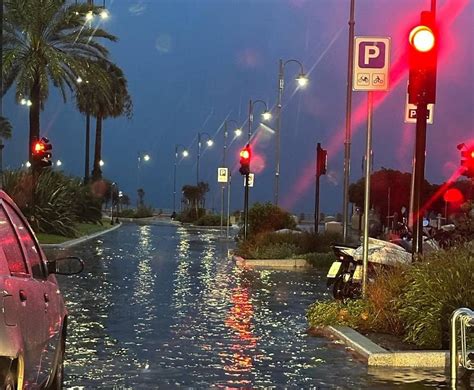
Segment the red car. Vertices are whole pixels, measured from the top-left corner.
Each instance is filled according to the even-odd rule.
[[[65,347],[68,314],[56,279],[55,274],[73,274],[83,271],[83,261],[76,257],[68,257],[51,261],[46,259],[31,228],[19,209],[4,192],[0,190],[0,389],[42,388],[61,389],[63,379],[63,362]]]

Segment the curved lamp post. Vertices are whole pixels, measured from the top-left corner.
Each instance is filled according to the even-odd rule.
[[[282,102],[282,98],[284,86],[284,70],[286,65],[290,63],[294,63],[299,64],[300,72],[296,78],[297,83],[299,87],[303,88],[307,86],[309,80],[306,74],[304,72],[303,64],[299,61],[294,59],[287,60],[285,63],[281,58],[279,61],[278,92],[277,108],[276,141],[275,177],[274,196],[274,204],[278,206],[279,188],[280,164],[280,146],[281,120]]]
[[[268,111],[268,106],[266,102],[262,100],[255,100],[254,102],[251,98],[249,101],[249,106],[248,127],[248,141],[249,143],[252,135],[253,119],[254,106],[258,103],[264,104],[265,110],[262,114],[262,118],[266,121],[270,120],[272,116],[269,110]]]
[[[176,211],[176,179],[177,167],[178,161],[179,151],[181,148],[181,155],[186,158],[189,154],[187,150],[184,145],[180,144],[176,144],[175,147],[175,157],[174,170],[173,191],[173,213],[177,212]]]
[[[198,132],[198,144],[197,163],[197,186],[199,183],[199,177],[200,157],[202,144],[203,136],[205,141],[209,147],[213,145],[213,141],[210,135],[206,132]]]
[[[151,159],[150,155],[145,153],[146,154],[143,154],[139,152],[137,152],[137,189],[140,188],[140,173],[142,161],[147,162]]]

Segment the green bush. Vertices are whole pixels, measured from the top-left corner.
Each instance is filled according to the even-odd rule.
[[[140,206],[136,211],[134,217],[135,218],[145,218],[152,217],[154,212],[154,209],[150,206]]]
[[[344,325],[361,330],[366,329],[370,329],[371,325],[370,316],[371,307],[369,302],[361,300],[352,300],[345,303],[340,302],[342,301],[318,301],[312,304],[307,310],[306,317],[310,326],[315,327],[334,325]]]
[[[297,254],[296,258],[302,258],[308,261],[312,266],[320,269],[324,269],[329,268],[332,263],[334,262],[335,258],[334,254],[331,252],[326,253],[322,253],[312,252],[314,253],[309,253],[298,255]]]
[[[199,208],[197,214],[195,209],[191,207],[191,209],[186,210],[178,214],[175,219],[180,222],[186,223],[190,223],[194,222],[200,218],[205,215],[205,209],[203,208]]]
[[[474,278],[474,255],[472,250],[465,246],[431,253],[424,258],[422,262],[415,264],[408,274],[407,282],[399,299],[399,311],[406,328],[406,341],[412,342],[422,347],[429,348],[447,348],[449,343],[449,323],[452,312],[461,307],[474,308],[473,282]]]
[[[126,218],[134,218],[135,214],[135,210],[133,209],[124,209],[119,212],[119,217]]]
[[[102,217],[100,208],[101,200],[93,195],[89,186],[84,186],[78,179],[69,177],[60,172],[47,169],[42,171],[34,181],[31,171],[4,171],[4,189],[12,198],[27,218],[35,231],[44,233],[61,235],[67,237],[76,237],[75,225],[80,222],[95,223],[100,223]]]
[[[287,228],[288,229],[296,229],[296,222],[292,216],[286,211],[268,202],[264,204],[256,202],[249,210],[249,235],[256,235],[265,232],[269,232]]]
[[[363,300],[352,300],[345,303],[338,301],[317,301],[309,307],[307,314],[308,321],[311,326],[336,325],[347,325],[360,330],[402,335],[405,341],[415,344],[419,347],[431,349],[448,348],[449,340],[449,323],[452,312],[461,307],[474,308],[474,296],[472,292],[472,282],[474,278],[474,258],[473,249],[467,246],[431,253],[424,257],[422,261],[410,266],[386,270],[377,275],[374,282],[367,285],[367,298]]]
[[[331,250],[330,244],[336,242],[340,239],[340,235],[331,233],[316,234],[312,232],[297,232],[295,233],[262,233],[249,238],[248,240],[239,242],[236,253],[245,258],[260,258],[261,253],[274,250],[276,252],[284,253],[281,247],[285,245],[295,249],[289,256],[300,255],[311,253],[329,253]],[[326,262],[329,256],[330,255],[326,255]]]
[[[220,226],[221,220],[221,219],[220,215],[203,215],[205,216],[201,216],[198,220],[194,222],[194,225],[201,226]]]

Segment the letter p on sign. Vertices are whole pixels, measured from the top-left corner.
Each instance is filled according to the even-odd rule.
[[[384,42],[361,42],[359,49],[359,68],[383,68],[385,65],[385,52],[386,48]]]

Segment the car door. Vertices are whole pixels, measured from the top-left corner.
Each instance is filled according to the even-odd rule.
[[[9,314],[10,320],[15,320],[23,341],[23,355],[25,363],[25,379],[27,383],[36,383],[37,379],[38,369],[41,360],[42,346],[42,342],[45,338],[44,315],[43,305],[41,303],[41,289],[38,289],[39,283],[32,278],[31,269],[27,264],[21,244],[14,227],[4,207],[6,202],[2,199],[0,206],[0,226],[1,248],[6,259],[10,273],[8,294],[12,296],[13,302],[11,306],[15,308],[18,312]]]
[[[56,348],[58,346],[62,320],[62,316],[60,316],[60,293],[54,276],[48,277],[46,268],[42,253],[32,232],[26,221],[12,205],[5,203],[4,206],[7,212],[19,238],[27,263],[31,271],[32,280],[31,281],[34,286],[38,304],[41,308],[41,313],[39,318],[41,318],[42,338],[37,340],[40,344],[41,352],[40,364],[37,368],[38,372],[38,383],[41,383],[47,379],[52,370]]]

